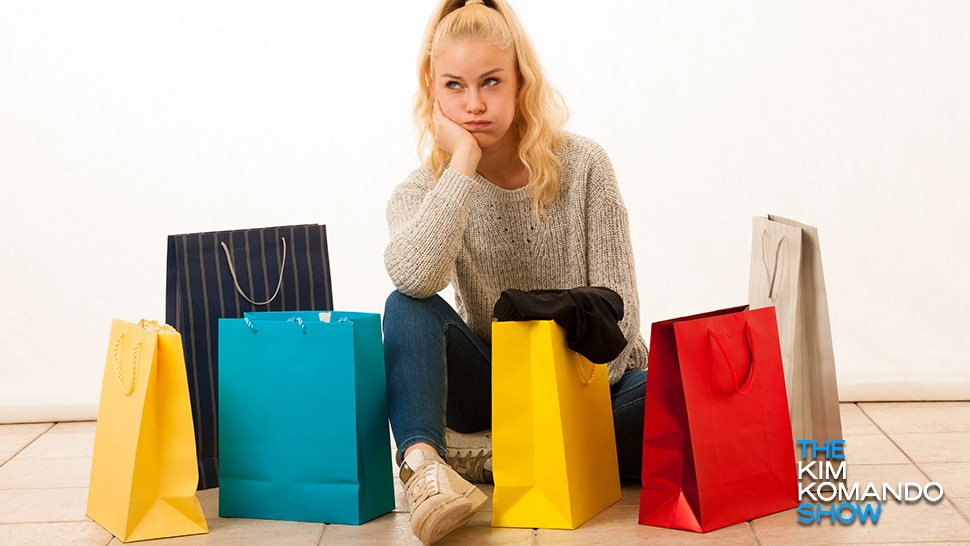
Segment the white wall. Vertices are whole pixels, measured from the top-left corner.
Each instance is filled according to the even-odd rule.
[[[165,236],[170,233],[316,222],[328,224],[337,308],[380,312],[390,285],[383,270],[385,198],[416,164],[411,108],[417,43],[434,2],[213,2],[48,1],[0,3],[0,422],[94,417],[111,318],[164,318]],[[746,302],[751,216],[772,212],[819,226],[842,399],[970,399],[970,251],[965,239],[970,229],[970,3],[959,1],[637,1],[519,0],[516,7],[573,114],[569,129],[594,138],[610,151],[631,216],[645,332],[654,321]]]

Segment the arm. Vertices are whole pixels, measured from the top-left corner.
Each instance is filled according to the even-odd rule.
[[[395,190],[388,204],[387,216],[390,232],[390,241],[384,255],[386,269],[396,288],[403,293],[414,298],[427,298],[447,287],[462,243],[474,188],[472,179],[483,153],[473,136],[463,128],[446,117],[436,101],[433,115],[437,145],[450,155],[449,167],[435,184],[429,177],[422,177],[420,170]]]
[[[387,217],[390,233],[390,241],[384,252],[385,268],[398,291],[415,298],[427,298],[439,292],[449,284],[457,256],[460,251],[474,189],[472,179],[447,169],[432,188],[431,174],[426,171],[418,171],[394,191],[388,204]]]
[[[619,191],[612,165],[604,151],[597,146],[591,156],[587,174],[587,261],[590,286],[606,286],[617,292],[624,300],[624,316],[619,325],[628,343],[622,353],[612,362],[608,364],[610,383],[615,383],[624,372],[631,352],[636,350],[640,339],[640,315],[636,276],[629,230],[628,214]]]

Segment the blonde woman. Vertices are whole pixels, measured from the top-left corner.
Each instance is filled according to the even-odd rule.
[[[411,529],[424,544],[433,543],[466,523],[487,498],[472,482],[490,481],[491,376],[490,325],[492,308],[504,289],[566,289],[583,286],[606,286],[624,298],[625,318],[619,323],[628,343],[620,356],[608,364],[621,476],[636,479],[640,473],[647,350],[639,329],[639,306],[626,210],[607,154],[591,140],[562,131],[566,116],[562,101],[545,80],[533,48],[506,0],[444,0],[433,14],[422,43],[415,113],[426,155],[425,163],[394,190],[386,209],[391,238],[385,253],[385,266],[396,288],[387,300],[384,321],[389,413],[411,511]],[[457,311],[436,294],[450,284],[454,289]]]

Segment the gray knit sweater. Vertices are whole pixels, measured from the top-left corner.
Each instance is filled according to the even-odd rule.
[[[606,286],[616,291],[624,300],[625,314],[620,326],[629,343],[620,356],[608,365],[611,385],[628,369],[646,369],[648,351],[640,332],[639,304],[627,215],[609,158],[600,146],[588,139],[567,132],[559,155],[564,167],[560,187],[554,201],[535,220],[531,197],[525,188],[505,191],[477,174],[473,179],[447,169],[435,185],[430,169],[417,169],[393,193],[386,209],[391,238],[384,255],[387,271],[398,291],[415,298],[428,298],[452,283],[458,312],[474,332],[490,344],[492,308],[504,289],[567,289],[582,286]]]

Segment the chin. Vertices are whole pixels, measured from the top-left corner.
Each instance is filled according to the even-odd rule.
[[[474,133],[473,135],[477,142],[479,147],[484,151],[488,148],[494,147],[503,141],[505,135],[497,139],[493,134],[479,133]]]
[[[496,140],[488,135],[482,134],[473,134],[474,137],[479,147],[483,150],[495,144]]]

